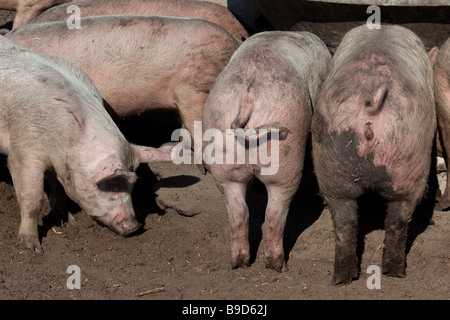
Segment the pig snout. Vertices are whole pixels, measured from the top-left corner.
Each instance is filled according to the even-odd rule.
[[[128,236],[139,230],[142,226],[142,223],[138,222],[135,217],[128,214],[122,213],[107,213],[102,216],[95,217],[97,221],[105,225],[118,234],[122,236]]]
[[[122,236],[128,236],[139,230],[142,226],[142,224],[135,219],[131,220],[126,220],[114,221],[112,225],[112,226],[117,233]]]

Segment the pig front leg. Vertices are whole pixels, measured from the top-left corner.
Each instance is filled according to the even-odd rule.
[[[266,267],[273,269],[279,272],[286,271],[286,265],[284,257],[283,238],[287,215],[289,210],[292,199],[296,191],[296,188],[287,189],[276,186],[269,185],[267,186],[268,198],[268,202],[266,210],[265,223],[265,251],[264,249],[265,263]]]
[[[415,208],[415,204],[410,201],[395,201],[389,203],[385,223],[385,238],[384,242],[385,246],[383,251],[382,264],[382,272],[388,276],[401,277],[405,277],[406,261],[406,242],[407,238],[408,222],[411,218]]]
[[[357,230],[358,220],[357,209],[358,211],[357,201],[353,199],[332,199],[326,199],[332,216],[335,234],[335,257],[334,274],[333,278],[334,284],[344,284],[349,283],[354,279],[358,277],[359,272],[358,268],[357,249]]]
[[[12,152],[8,157],[8,166],[11,174],[19,205],[21,217],[21,221],[18,234],[18,242],[23,244],[28,248],[39,253],[43,252],[38,236],[38,220],[44,198],[44,186],[43,188],[45,167],[43,162],[31,160],[23,160],[22,156],[16,157]]]
[[[225,199],[231,231],[231,264],[232,268],[236,268],[246,266],[248,266],[250,262],[250,247],[248,238],[249,220],[249,210],[245,198],[247,186],[245,183],[235,182],[218,183],[219,190],[223,193]]]

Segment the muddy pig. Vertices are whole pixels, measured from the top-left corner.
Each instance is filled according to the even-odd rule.
[[[227,63],[239,44],[229,33],[212,23],[199,19],[174,18],[142,16],[125,16],[114,16],[88,17],[81,19],[82,28],[78,30],[69,30],[64,22],[56,22],[37,24],[28,24],[10,32],[6,36],[21,45],[35,52],[63,57],[80,67],[93,81],[103,98],[117,116],[122,117],[139,114],[152,109],[178,110],[184,125],[193,135],[193,120],[201,121],[205,101],[217,77]]]
[[[0,131],[0,152],[8,156],[7,161],[12,178],[20,208],[21,220],[17,239],[30,249],[41,252],[42,248],[38,238],[37,222],[44,196],[44,176],[49,177],[52,186],[58,180],[69,197],[80,205],[85,212],[121,235],[127,235],[137,230],[140,226],[136,219],[131,200],[131,191],[136,178],[135,170],[141,162],[164,161],[171,161],[171,147],[163,147],[157,149],[129,144],[105,110],[99,93],[85,73],[69,62],[61,58],[39,55],[24,49],[1,35],[0,40]]]
[[[439,133],[442,155],[444,158],[447,168],[447,178],[445,191],[440,201],[436,206],[436,210],[442,210],[450,208],[450,170],[448,169],[450,165],[450,38],[448,38],[441,47],[435,58],[433,67],[434,71],[434,85],[436,104],[436,108],[438,121]]]
[[[0,0],[0,9],[7,10],[16,11],[16,12],[13,24],[13,29],[25,24],[27,24],[36,17],[43,11],[53,6],[54,6],[76,0]]]
[[[380,30],[369,30],[365,25],[353,29],[344,37],[332,60],[315,106],[312,128],[313,160],[321,194],[329,206],[335,228],[335,260],[333,280],[335,284],[347,283],[358,276],[357,243],[358,215],[357,199],[368,191],[377,192],[387,200],[384,247],[382,259],[382,272],[390,276],[405,277],[406,259],[405,249],[408,224],[416,207],[424,195],[432,157],[432,147],[436,129],[436,119],[434,103],[432,69],[423,44],[414,33],[402,27],[384,25]]]
[[[219,76],[206,102],[203,118],[204,141],[214,136],[214,141],[210,144],[204,144],[204,161],[213,175],[217,186],[224,196],[226,202],[231,230],[231,266],[236,267],[248,265],[250,258],[248,234],[249,213],[246,201],[246,191],[249,181],[254,177],[261,181],[266,187],[268,195],[268,202],[265,215],[265,266],[280,271],[285,270],[284,250],[282,241],[287,214],[292,200],[301,180],[306,146],[310,130],[312,111],[312,103],[318,93],[321,80],[324,76],[327,63],[331,56],[323,42],[316,36],[307,32],[288,32],[274,31],[260,33],[247,39],[233,56],[228,65]],[[263,160],[262,156],[270,153],[270,160]]]
[[[109,15],[141,15],[160,16],[183,17],[197,17],[214,23],[222,27],[239,40],[243,40],[250,35],[241,24],[227,8],[218,4],[205,1],[181,0],[131,0],[127,1],[119,0],[80,0],[73,3],[68,3],[54,7],[40,14],[32,23],[38,23],[56,21],[64,21],[71,17],[72,11],[67,12],[69,6],[73,4],[79,7],[81,17]]]

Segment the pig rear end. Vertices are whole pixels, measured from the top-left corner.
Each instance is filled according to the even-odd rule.
[[[292,199],[298,188],[302,174],[307,139],[309,135],[312,110],[311,102],[315,99],[330,54],[320,39],[310,33],[278,32],[267,32],[250,37],[236,52],[217,80],[206,102],[203,118],[204,141],[210,139],[214,141],[209,144],[204,142],[204,159],[214,177],[216,184],[225,198],[231,230],[231,264],[233,268],[248,265],[250,260],[250,249],[248,240],[249,212],[245,198],[247,186],[251,178],[258,178],[266,187],[269,198],[265,215],[265,243],[264,256],[266,267],[281,271],[286,269],[284,257],[283,236],[286,219]],[[262,160],[262,156],[270,153],[270,159]]]
[[[358,276],[358,264],[356,252],[358,220],[357,199],[368,191],[376,191],[388,201],[385,225],[385,247],[383,253],[382,270],[386,275],[405,277],[405,248],[408,223],[417,205],[424,195],[431,163],[432,148],[436,127],[431,66],[422,43],[416,35],[407,29],[396,26],[385,26],[380,30],[369,30],[365,25],[352,30],[346,35],[334,56],[317,101],[312,126],[313,160],[321,194],[328,204],[333,220],[336,238],[334,284],[347,283]]]

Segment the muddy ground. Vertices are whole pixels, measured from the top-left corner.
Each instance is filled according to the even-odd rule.
[[[0,161],[0,299],[283,299],[450,299],[450,212],[435,211],[424,205],[411,223],[408,246],[406,279],[381,276],[381,289],[368,290],[367,281],[370,276],[366,271],[369,265],[380,266],[384,236],[383,223],[385,212],[380,199],[372,198],[362,202],[359,248],[361,259],[361,274],[359,279],[346,286],[335,286],[331,284],[334,258],[334,233],[329,211],[322,204],[310,161],[306,166],[302,183],[289,215],[285,238],[285,246],[288,259],[288,271],[281,273],[266,269],[263,262],[263,240],[262,235],[266,197],[264,188],[255,183],[248,193],[251,215],[251,238],[252,260],[249,268],[231,270],[229,262],[230,234],[224,200],[215,186],[211,175],[201,175],[196,165],[160,164],[140,167],[138,171],[139,179],[133,193],[134,202],[145,231],[125,239],[96,223],[74,204],[72,209],[77,222],[61,224],[51,215],[48,201],[44,206],[42,224],[39,228],[44,254],[37,254],[24,249],[16,241],[20,218],[14,190],[4,157]],[[170,140],[170,133],[178,126],[175,114],[157,112],[121,122],[120,127],[131,142],[157,146]],[[68,289],[67,282],[70,275],[67,270],[70,265],[79,266],[81,273],[80,289]],[[0,12],[0,28],[14,17],[12,13]]]

